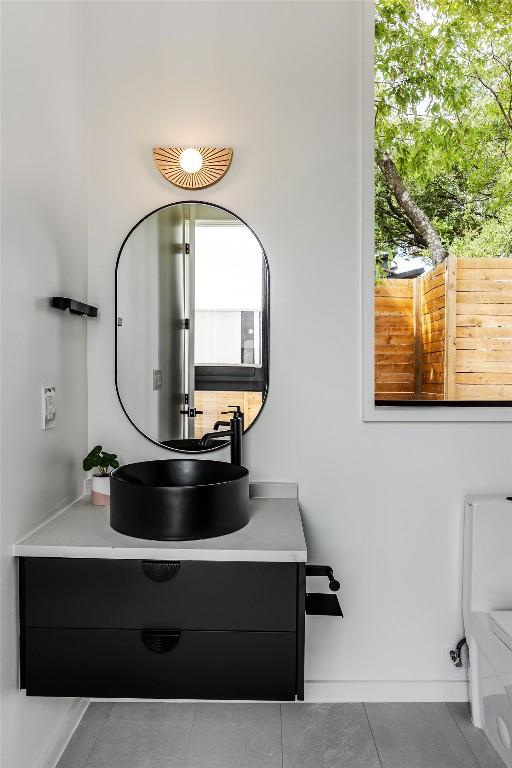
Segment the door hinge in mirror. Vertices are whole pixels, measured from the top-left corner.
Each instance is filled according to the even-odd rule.
[[[195,409],[196,408],[189,408],[184,410],[180,410],[180,414],[189,416],[190,418],[194,418],[198,415],[202,415],[203,411]]]

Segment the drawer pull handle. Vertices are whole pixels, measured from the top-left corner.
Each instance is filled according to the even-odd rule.
[[[165,653],[176,647],[180,639],[180,632],[171,632],[148,630],[143,630],[141,633],[141,639],[146,648],[152,652],[157,653]]]
[[[150,579],[157,582],[161,582],[166,581],[174,577],[177,573],[180,566],[180,562],[166,562],[144,561],[140,564],[145,575]]]

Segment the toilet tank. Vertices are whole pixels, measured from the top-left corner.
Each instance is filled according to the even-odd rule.
[[[468,496],[465,502],[463,580],[463,606],[464,618],[471,611],[512,610],[512,501],[508,501],[505,496]]]

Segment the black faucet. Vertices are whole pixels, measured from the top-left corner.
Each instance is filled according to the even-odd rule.
[[[214,425],[214,432],[206,433],[200,440],[200,447],[207,447],[213,439],[218,438],[230,437],[231,459],[232,464],[242,465],[242,439],[244,424],[244,415],[239,406],[230,406],[228,407],[236,409],[232,411],[221,412],[223,415],[228,414],[232,414],[230,421],[217,421]],[[218,432],[219,426],[225,426],[230,429]]]

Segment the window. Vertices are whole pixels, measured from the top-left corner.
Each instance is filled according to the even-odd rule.
[[[472,6],[461,0],[446,4],[436,0],[377,0],[374,18],[370,4],[365,4],[364,113],[365,303],[365,418],[395,417],[400,410],[409,411],[399,418],[503,420],[510,417],[512,401],[512,186],[512,22],[507,3],[489,2]],[[375,143],[375,164],[371,160],[371,144]],[[375,30],[375,64],[371,42]],[[369,222],[374,221],[374,232],[370,234]]]

